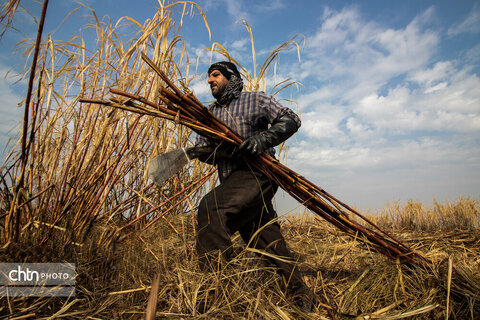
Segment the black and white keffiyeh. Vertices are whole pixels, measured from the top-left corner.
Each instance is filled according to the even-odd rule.
[[[230,78],[229,81],[223,90],[214,94],[213,95],[219,104],[223,105],[227,104],[232,100],[235,98],[238,98],[240,94],[243,89],[243,83],[242,79],[233,74]]]

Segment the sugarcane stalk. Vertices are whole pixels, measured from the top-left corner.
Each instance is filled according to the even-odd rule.
[[[427,267],[431,264],[428,260],[381,229],[368,219],[364,217],[355,210],[337,199],[299,174],[285,166],[272,157],[264,154],[258,157],[255,161],[246,159],[250,165],[263,173],[270,179],[275,182],[294,198],[312,211],[348,234],[356,237],[360,235],[363,242],[371,244],[379,252],[391,258],[398,258]],[[237,133],[217,118],[192,95],[182,93],[165,74],[146,55],[142,54],[142,59],[155,71],[171,90],[164,88],[160,89],[161,99],[168,109],[153,103],[144,98],[111,88],[112,93],[121,95],[159,110],[154,112],[147,108],[134,107],[141,109],[141,113],[176,121],[187,126],[196,132],[218,140],[223,140],[238,146],[243,140]],[[358,216],[374,229],[374,231],[350,219],[345,210]],[[124,104],[134,105],[132,101],[124,102],[123,106],[112,104],[109,105],[127,110]],[[166,214],[171,208],[160,215]],[[155,222],[151,221],[146,227]],[[130,225],[135,222],[135,220],[128,224]]]
[[[365,221],[370,225],[377,229],[380,232],[398,244],[406,249],[411,250],[394,237],[380,228],[367,218],[362,215],[352,208],[339,200],[321,188],[317,186],[305,178],[302,177],[304,181],[310,185],[312,189],[324,196],[328,198],[332,204],[337,204],[337,203]],[[279,164],[284,170],[289,171],[290,174],[294,172],[288,168],[280,163]]]
[[[161,213],[143,228],[143,230],[147,229],[149,227],[155,222],[159,219],[164,216],[170,211],[172,210],[189,197],[195,192],[205,183],[206,183],[211,174],[212,174],[217,170],[213,170],[197,182],[199,184],[191,191],[178,201],[171,207]],[[181,189],[181,193],[185,192],[185,189]]]
[[[252,161],[248,161],[254,166],[266,174],[270,169],[273,173],[266,176],[277,176],[277,180],[282,180],[281,187],[290,186],[286,192],[293,193],[306,204],[309,209],[323,217],[344,231],[350,231],[355,230],[359,232],[380,252],[390,257],[400,257],[414,263],[425,264],[420,261],[415,260],[408,255],[408,253],[414,252],[394,238],[395,242],[385,241],[379,234],[360,225],[348,219],[348,215],[341,209],[343,207],[358,215],[360,214],[331,196],[322,189],[318,187],[298,174],[294,173],[292,178],[292,171],[277,162],[273,161],[266,156],[260,156],[260,162],[266,166],[261,166]],[[184,99],[185,95],[181,94],[174,98],[167,96],[172,103],[176,103],[185,102],[195,107],[188,99]],[[322,195],[327,197],[333,207],[327,204],[321,197]],[[165,81],[176,93],[178,89],[170,82]],[[230,132],[227,134],[236,140],[240,138]],[[334,213],[338,218],[332,217],[330,213]],[[371,225],[375,225],[370,221],[366,220]],[[428,261],[422,257],[418,255],[422,260]],[[313,191],[316,195],[309,192],[309,190]],[[376,225],[375,229],[380,229]]]
[[[193,124],[196,130],[194,131],[201,130],[203,134],[204,132],[211,133],[215,132],[210,128],[201,122],[195,119],[190,118],[180,114],[180,115],[174,111],[160,106],[142,97],[116,89],[109,89],[112,93],[124,96],[128,98],[136,100],[142,103],[150,106],[154,108],[158,108],[161,112],[174,117],[168,117],[169,120],[183,119],[184,123],[183,124],[189,126]],[[242,141],[234,135],[232,131],[227,128],[220,128],[218,135],[218,137],[229,142],[237,142]],[[136,106],[144,110],[149,110],[138,106]],[[163,116],[159,114],[160,118]]]
[[[202,184],[217,170],[215,169],[214,169],[201,178],[194,182],[189,186],[179,191],[164,201],[147,212],[130,221],[129,222],[129,223],[123,226],[118,228],[116,231],[118,233],[128,227],[132,225],[144,217],[153,212],[157,210],[162,206],[169,202],[181,194],[186,192],[196,184],[198,183]]]

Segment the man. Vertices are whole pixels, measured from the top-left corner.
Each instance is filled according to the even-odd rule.
[[[210,192],[201,200],[198,210],[198,231],[196,245],[200,267],[207,269],[217,262],[219,252],[226,260],[232,256],[231,235],[238,231],[246,244],[269,253],[282,259],[268,258],[276,266],[287,283],[288,291],[292,293],[296,304],[304,310],[311,309],[313,296],[309,288],[305,285],[288,249],[277,222],[270,222],[278,217],[272,205],[272,199],[278,187],[264,175],[250,167],[244,157],[255,157],[265,152],[273,156],[275,152],[273,147],[283,142],[297,131],[301,123],[297,115],[291,110],[278,103],[273,97],[262,92],[244,92],[242,79],[235,65],[230,62],[223,61],[212,64],[208,71],[208,82],[216,102],[207,107],[211,112],[241,136],[244,140],[232,157],[217,157],[215,153],[199,158],[203,161],[218,165],[220,184]],[[225,152],[225,147],[220,143],[198,135],[195,145],[199,147],[212,147]]]

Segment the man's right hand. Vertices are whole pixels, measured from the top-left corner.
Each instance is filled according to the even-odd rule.
[[[216,161],[221,160],[227,160],[231,159],[236,151],[236,147],[232,145],[225,145],[224,143],[221,143],[217,146],[213,147],[215,146],[194,147],[186,149],[187,154],[190,159],[198,158],[201,161],[210,164],[215,164]]]

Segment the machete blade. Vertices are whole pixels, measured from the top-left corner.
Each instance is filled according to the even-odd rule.
[[[177,149],[157,156],[150,161],[148,172],[148,176],[158,187],[163,187],[164,182],[180,171],[189,161],[188,157],[183,149]]]

